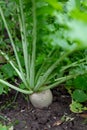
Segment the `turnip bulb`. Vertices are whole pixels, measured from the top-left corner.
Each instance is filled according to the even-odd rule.
[[[52,103],[53,97],[51,90],[47,90],[40,92],[31,94],[29,97],[31,102],[34,107],[38,108],[42,108],[47,107]]]

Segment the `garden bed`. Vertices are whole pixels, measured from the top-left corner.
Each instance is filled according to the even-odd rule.
[[[31,1],[17,0],[1,0],[0,5],[0,23],[1,27],[0,32],[1,36],[0,37],[0,130],[13,130],[13,126],[15,130],[87,130],[87,116],[86,112],[87,108],[87,48],[87,39],[84,34],[87,34],[87,0],[82,1],[62,0],[64,1],[53,0],[55,1],[49,0],[42,1],[40,0],[29,0]],[[53,103],[51,104],[52,94],[50,93],[50,89],[52,89],[53,95]],[[36,99],[35,95],[40,95],[41,97],[37,96],[40,100],[36,103],[37,99]],[[71,112],[82,112],[83,111],[86,113],[75,114]],[[45,92],[49,91],[50,96],[45,96]],[[52,104],[48,108],[44,108],[44,106],[49,106],[47,105]],[[57,85],[61,85],[58,88],[54,89]],[[32,96],[24,96],[30,94]],[[43,94],[45,98],[41,98]],[[34,100],[32,103],[32,98]],[[31,104],[29,101],[30,98]],[[42,92],[38,94],[38,92]],[[72,101],[72,105],[70,105]],[[72,111],[70,111],[70,107]],[[32,107],[35,106],[36,108]],[[65,84],[63,85],[59,84]]]
[[[5,96],[1,96],[0,101],[0,115],[6,119],[6,121],[3,120],[5,119],[0,118],[0,119],[2,122],[7,124],[10,123],[14,126],[14,130],[85,130],[87,129],[86,120],[85,118],[82,118],[80,114],[75,114],[70,111],[69,105],[71,101],[71,99],[69,95],[67,94],[66,90],[57,88],[53,90],[54,99],[52,104],[47,108],[41,109],[37,109],[33,107],[30,103],[26,101],[24,95],[18,93],[15,101],[13,102],[15,95],[16,95],[15,92],[11,92],[11,94],[6,97],[6,94]],[[65,116],[65,118],[67,119],[63,120]]]

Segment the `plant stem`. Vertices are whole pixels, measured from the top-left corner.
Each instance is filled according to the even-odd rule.
[[[31,88],[34,88],[35,82],[35,66],[36,52],[36,43],[37,35],[36,22],[36,9],[35,0],[32,0],[32,7],[33,21],[33,25],[32,38],[33,42],[32,40],[32,55],[31,60],[30,73],[30,84]]]
[[[17,91],[25,94],[32,94],[33,92],[34,91],[24,90],[19,88],[9,83],[8,82],[1,79],[0,78],[0,83],[1,83]]]
[[[48,77],[56,67],[62,60],[65,60],[63,59],[71,53],[71,52],[71,51],[64,54],[52,65],[51,66],[42,77],[39,78],[37,83],[34,89],[36,92],[38,88],[44,85],[44,84],[47,80]]]
[[[70,67],[75,67],[80,65],[80,63],[85,63],[84,60],[85,62],[87,58],[85,57],[86,58],[81,59],[70,64],[64,67],[60,70],[60,72],[65,71],[67,69],[72,68]]]
[[[5,18],[1,7],[0,8],[0,13],[3,21],[8,34],[10,40],[14,51],[15,55],[18,65],[19,69],[20,69],[21,75],[24,81],[25,81],[25,85],[27,85],[26,81],[22,68],[19,58],[17,52],[14,41],[13,40],[13,39],[8,26]]]
[[[57,81],[54,83],[50,85],[39,88],[39,91],[43,91],[49,89],[51,89],[55,87],[58,87],[58,85],[66,81],[74,78],[82,74],[78,74],[76,75],[71,75],[59,78],[58,81]]]
[[[38,80],[42,73],[44,73],[43,69],[44,71],[44,67],[45,69],[49,67],[46,65],[46,64],[50,57],[52,58],[53,54],[53,53],[55,49],[53,48],[51,52],[50,51],[47,57],[48,58],[45,58],[42,64],[37,72],[36,76],[35,77],[35,82],[36,84]]]
[[[21,19],[19,15],[19,19],[21,34],[22,42],[23,50],[24,58],[26,73],[27,77],[27,81],[29,81],[29,64],[28,55],[29,57],[28,52],[28,45],[27,38],[26,27],[24,15],[23,8],[23,2],[24,1],[20,0],[19,1],[20,9],[21,17]]]
[[[4,57],[10,64],[14,69],[15,71],[18,75],[24,84],[25,86],[26,84],[26,89],[27,87],[30,91],[31,89],[29,87],[29,85],[28,87],[25,81],[21,75],[21,73],[13,62],[11,59],[10,61],[10,59],[5,53],[0,50],[0,54],[4,56]]]

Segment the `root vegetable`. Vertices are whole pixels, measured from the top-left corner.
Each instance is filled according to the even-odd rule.
[[[31,102],[34,107],[38,108],[42,108],[47,107],[52,103],[53,97],[51,90],[47,90],[40,92],[31,94],[29,97]]]

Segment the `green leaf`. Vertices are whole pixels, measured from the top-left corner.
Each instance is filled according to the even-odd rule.
[[[86,12],[82,12],[76,9],[77,10],[73,10],[71,13],[71,17],[77,20],[79,20],[87,23],[87,13]]]
[[[37,10],[37,14],[38,16],[45,15],[51,15],[52,14],[54,10],[49,6],[44,6],[38,9]]]
[[[83,75],[84,76],[78,76],[78,77],[74,79],[73,84],[73,85],[75,88],[76,89],[84,90],[87,91],[87,76]]]
[[[49,6],[47,2],[42,1],[38,1],[36,4],[37,8],[37,15],[42,15],[42,17],[45,15],[51,14],[50,15],[53,13],[54,9],[50,6]]]
[[[58,10],[62,10],[62,4],[57,1],[59,0],[44,0],[47,2],[54,8]]]
[[[80,0],[68,0],[67,4],[66,5],[66,6],[69,12],[70,11],[71,11],[75,9],[80,8]]]
[[[10,78],[14,76],[15,72],[14,74],[14,70],[10,64],[6,64],[1,67],[1,71],[6,75],[6,77]]]
[[[73,21],[67,22],[67,24],[69,29],[68,32],[67,30],[65,35],[70,41],[75,42],[76,45],[78,50],[80,49],[84,49],[87,48],[87,37],[84,35],[87,34],[87,24],[83,22],[75,20],[71,20]]]
[[[87,7],[87,0],[84,0],[83,3],[83,5]]]
[[[0,124],[0,130],[13,130],[13,126],[8,126]]]
[[[5,1],[0,1],[0,5],[3,4],[5,4]]]
[[[75,113],[79,113],[83,112],[84,108],[85,109],[82,104],[79,103],[75,101],[71,101],[73,102],[70,104],[70,110]]]
[[[23,83],[22,82],[19,86],[19,88],[24,89],[25,89],[25,87]]]
[[[83,92],[85,91],[77,89],[73,92],[72,97],[73,99],[78,102],[85,102],[87,99],[87,95]]]
[[[6,126],[3,126],[1,123],[0,125],[0,130],[8,130]]]

